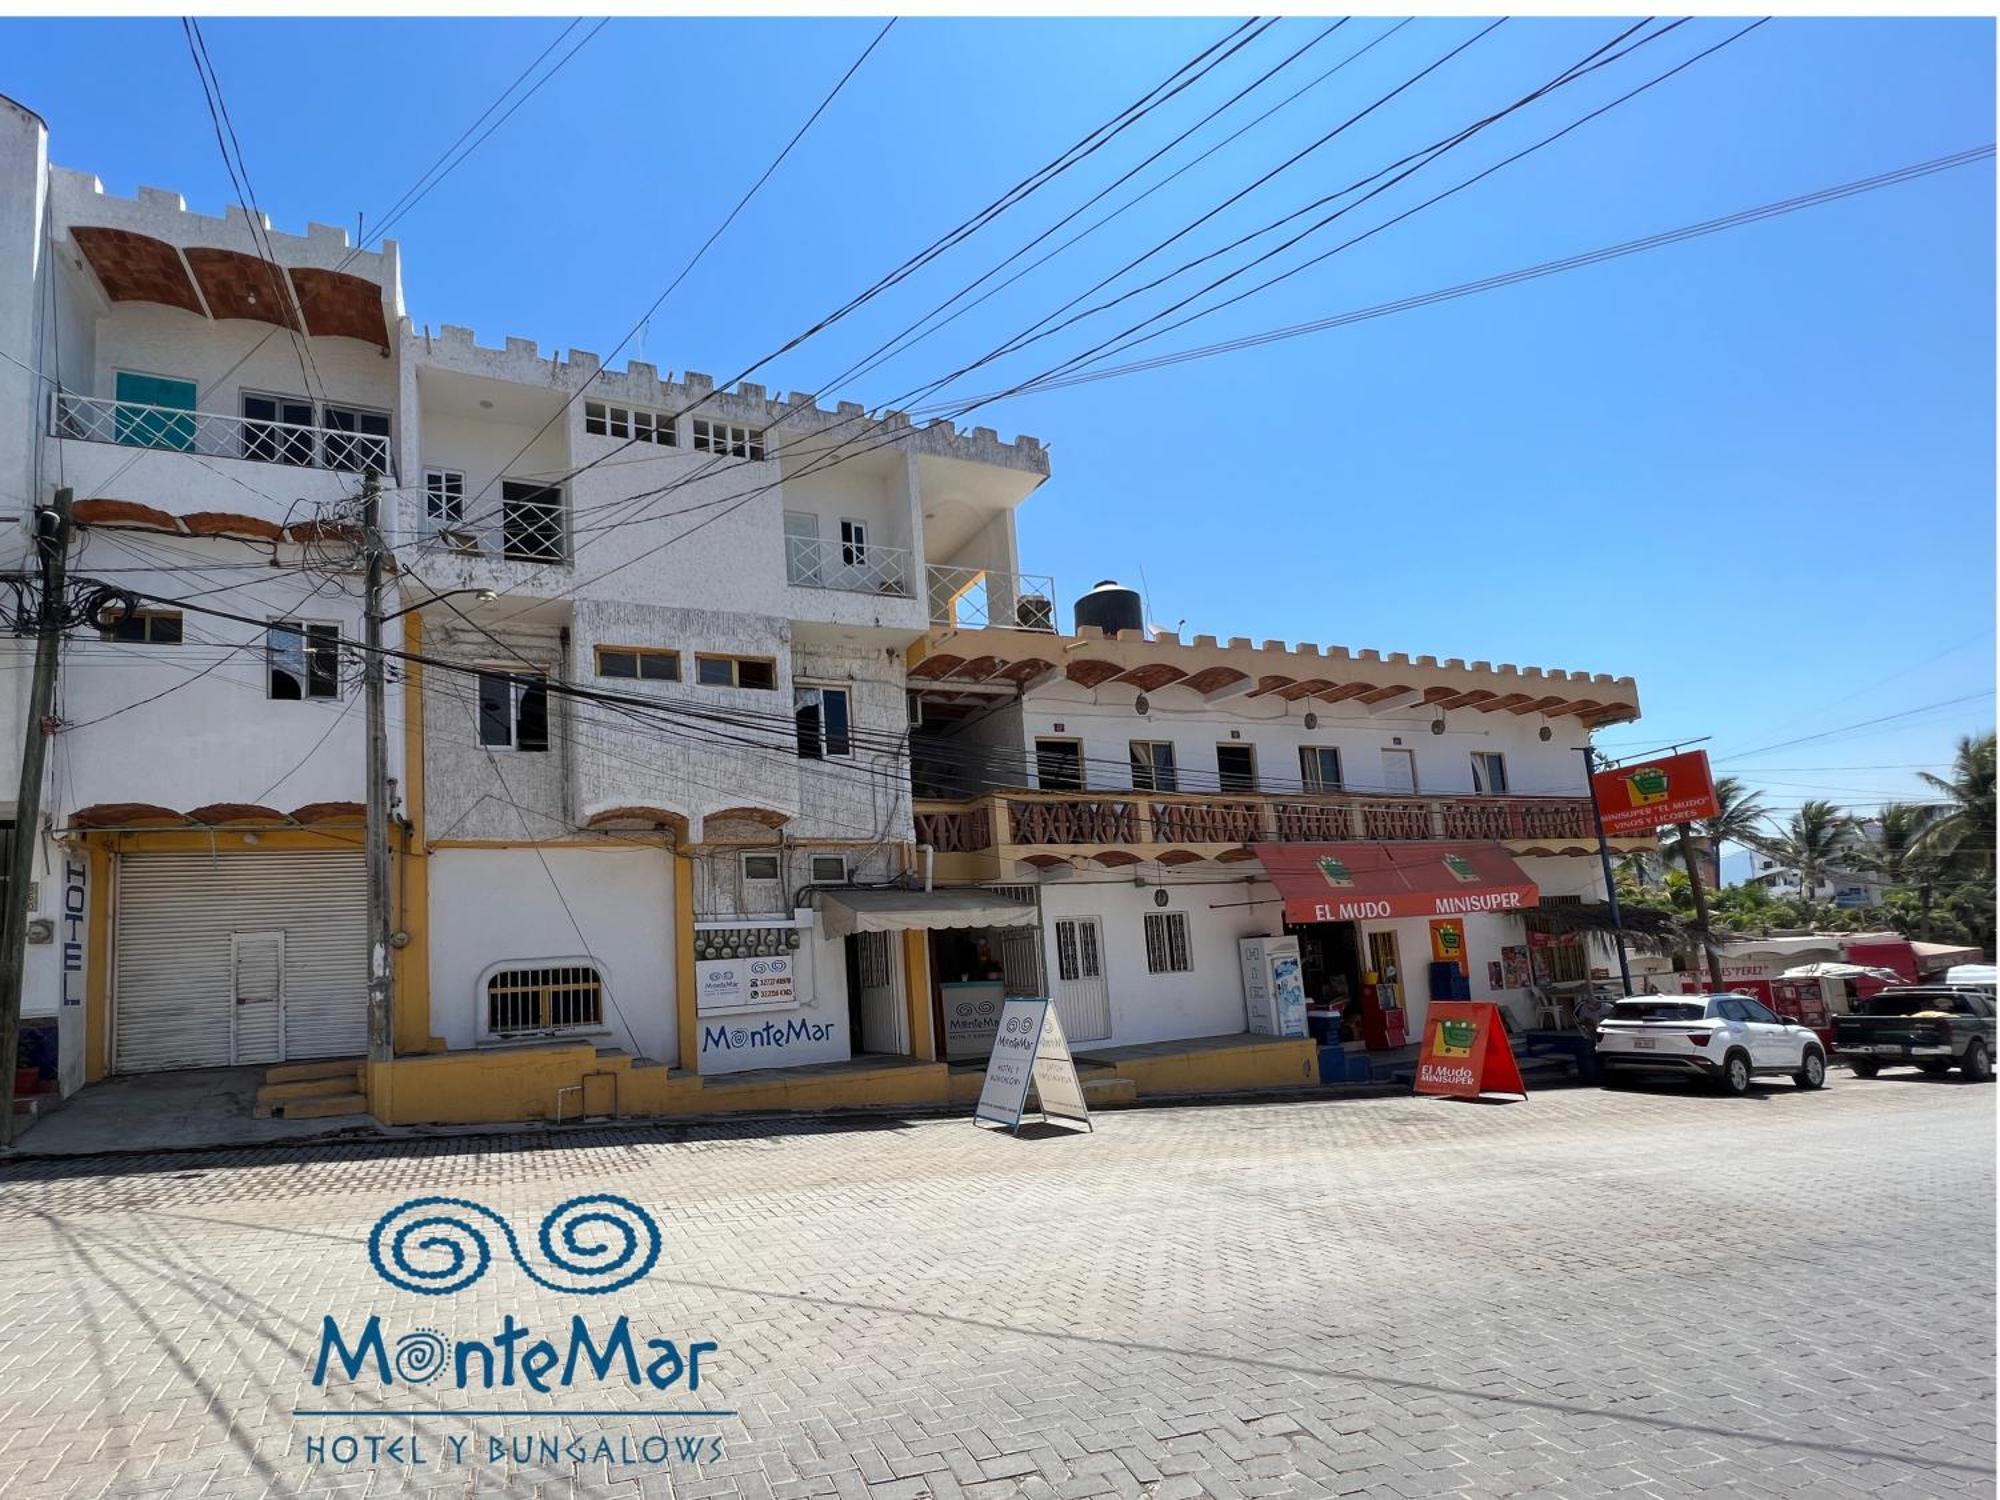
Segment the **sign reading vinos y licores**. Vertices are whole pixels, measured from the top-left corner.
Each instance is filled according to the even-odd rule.
[[[1714,817],[1719,811],[1706,752],[1695,750],[1598,772],[1593,775],[1593,794],[1607,837],[1641,834],[1663,827]]]

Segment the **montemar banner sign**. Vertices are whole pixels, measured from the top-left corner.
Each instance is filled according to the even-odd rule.
[[[1414,1084],[1416,1093],[1475,1099],[1484,1094],[1509,1094],[1525,1097],[1526,1091],[1497,1007],[1493,1002],[1432,1001],[1427,1012],[1424,1037]]]
[[[1663,827],[1714,817],[1719,810],[1706,751],[1695,750],[1598,772],[1593,775],[1593,794],[1607,837],[1641,834]]]
[[[1094,1130],[1057,1010],[1048,998],[1008,998],[1002,1010],[981,1094],[975,1109],[975,1122],[1018,1129],[1025,1111],[1028,1087],[1033,1084],[1044,1119],[1080,1123]]]

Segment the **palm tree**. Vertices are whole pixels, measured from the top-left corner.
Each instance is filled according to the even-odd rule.
[[[1926,835],[1944,811],[1934,804],[1896,802],[1884,805],[1874,822],[1877,832],[1872,839],[1855,847],[1849,859],[1852,866],[1879,878],[1881,884],[1890,888],[1915,887],[1935,879],[1935,856],[1926,843]]]
[[[1980,737],[1964,736],[1958,743],[1951,775],[1946,779],[1924,772],[1921,779],[1942,797],[1933,817],[1917,836],[1917,845],[1942,861],[1953,863],[1959,876],[1966,879],[1993,872],[1996,825],[1995,778],[1995,735],[1990,732]]]
[[[1713,784],[1719,809],[1715,816],[1691,824],[1697,849],[1713,850],[1719,886],[1721,850],[1724,843],[1733,843],[1745,848],[1759,848],[1767,839],[1760,827],[1769,815],[1757,795],[1738,778],[1724,776]],[[1676,833],[1664,841],[1660,850],[1662,861],[1669,865],[1685,865],[1680,835]]]
[[[1780,866],[1799,875],[1802,898],[1815,901],[1818,887],[1832,871],[1848,867],[1854,838],[1854,820],[1834,802],[1815,798],[1801,804],[1779,837],[1762,839],[1762,847]]]

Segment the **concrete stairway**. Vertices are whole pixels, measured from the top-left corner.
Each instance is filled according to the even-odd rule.
[[[311,1119],[368,1114],[363,1061],[356,1059],[338,1059],[317,1062],[275,1065],[266,1071],[264,1082],[259,1088],[253,1113],[258,1118]]]

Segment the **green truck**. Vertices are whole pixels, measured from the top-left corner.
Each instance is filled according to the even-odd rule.
[[[1857,1003],[1857,1013],[1834,1016],[1835,1049],[1857,1077],[1871,1078],[1884,1066],[1914,1066],[1927,1073],[1941,1074],[1956,1066],[1968,1081],[1991,1081],[1995,1046],[1995,1003],[1992,991],[1932,986],[1889,988]]]

